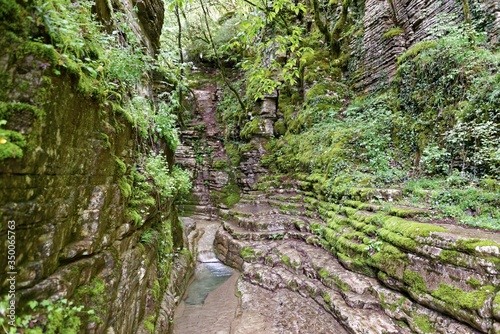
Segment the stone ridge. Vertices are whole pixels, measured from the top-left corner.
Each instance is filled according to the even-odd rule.
[[[434,225],[418,223],[412,219],[427,212],[406,207],[387,209],[362,200],[358,196],[339,205],[327,203],[310,196],[307,184],[301,183],[301,188],[279,189],[271,187],[265,192],[249,192],[234,208],[222,211],[223,227],[217,232],[215,246],[217,255],[221,261],[242,271],[242,279],[238,286],[242,295],[242,317],[245,318],[245,305],[255,298],[244,294],[259,293],[249,286],[256,285],[274,293],[290,295],[289,299],[296,295],[313,300],[326,311],[331,323],[353,333],[497,333],[500,328],[498,308],[500,257],[500,235],[496,233],[482,233],[452,225]],[[254,311],[274,319],[272,312],[259,309]],[[293,333],[307,333],[307,323],[302,328],[294,329]],[[299,313],[291,319],[304,317]],[[318,333],[328,331],[323,327]]]

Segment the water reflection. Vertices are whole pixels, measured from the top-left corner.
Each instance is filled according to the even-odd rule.
[[[227,280],[232,275],[234,271],[232,268],[226,266],[217,260],[212,262],[200,263],[198,264],[195,272],[193,281],[188,288],[184,302],[190,305],[198,305],[203,304],[208,294],[214,290]]]

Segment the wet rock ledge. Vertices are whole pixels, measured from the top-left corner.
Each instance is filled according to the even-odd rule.
[[[223,225],[217,233],[215,243],[216,254],[220,260],[242,272],[238,287],[241,298],[239,321],[234,333],[253,333],[258,332],[281,333],[500,333],[500,295],[499,290],[500,250],[500,235],[451,225],[430,225],[414,221],[424,212],[418,209],[393,207],[389,210],[370,203],[370,192],[352,192],[351,197],[340,205],[324,202],[315,198],[307,181],[289,185],[290,189],[275,189],[270,186],[266,192],[249,192],[234,208],[222,211]],[[379,189],[377,196],[398,196],[397,191]]]

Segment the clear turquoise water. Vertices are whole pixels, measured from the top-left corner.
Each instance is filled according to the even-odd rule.
[[[197,265],[194,278],[187,290],[186,296],[184,300],[186,304],[195,305],[203,304],[209,293],[214,290],[227,280],[233,274],[234,270],[226,266],[220,262],[211,262],[209,263],[201,263]]]

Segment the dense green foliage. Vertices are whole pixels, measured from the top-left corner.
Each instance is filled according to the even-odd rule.
[[[28,303],[29,311],[24,312],[21,316],[17,315],[14,320],[15,326],[9,326],[11,319],[7,317],[9,305],[9,301],[6,298],[0,302],[0,325],[5,332],[9,334],[17,333],[20,331],[27,334],[39,334],[43,333],[52,334],[64,333],[73,334],[79,333],[82,328],[82,324],[81,317],[94,314],[94,310],[84,310],[84,306],[77,306],[66,299],[60,299],[56,301],[44,300],[42,302],[32,301]]]
[[[500,140],[498,112],[500,105],[500,76],[496,70],[500,65],[500,56],[487,49],[485,34],[476,32],[472,27],[467,26],[441,26],[436,34],[444,36],[435,40],[418,44],[401,57],[394,85],[396,89],[401,114],[399,138],[406,141],[413,150],[422,155],[423,170],[431,174],[441,173],[449,174],[456,168],[463,172],[469,173],[474,177],[486,175],[500,177]]]
[[[218,107],[218,115],[225,128],[226,148],[233,162],[238,164],[243,154],[256,148],[251,141],[262,125],[258,113],[259,101],[267,95],[279,92],[279,118],[274,124],[275,136],[267,145],[268,154],[262,161],[272,172],[293,174],[300,179],[315,180],[331,199],[336,198],[340,187],[393,187],[405,189],[403,202],[418,206],[438,208],[441,213],[430,218],[453,217],[466,224],[498,229],[500,214],[497,203],[500,156],[500,137],[498,123],[500,80],[496,70],[499,66],[499,55],[488,44],[485,31],[490,26],[479,7],[464,8],[464,12],[471,10],[474,23],[450,24],[459,20],[447,15],[431,30],[429,39],[415,45],[398,59],[396,76],[392,81],[367,94],[356,92],[354,83],[362,67],[357,55],[349,52],[362,38],[361,20],[363,4],[348,1],[335,3],[274,1],[270,7],[257,1],[253,6],[242,4],[242,9],[221,16],[223,21],[212,20],[214,37],[220,50],[233,59],[231,65],[240,71],[234,82],[246,106],[243,110],[228,88]],[[441,190],[417,190],[425,182],[440,185]],[[403,32],[397,26],[380,38],[389,39]],[[224,25],[228,17],[235,22],[230,28]],[[305,18],[309,16],[315,19],[313,24]],[[331,25],[325,25],[325,17],[331,21]]]
[[[71,1],[63,0],[55,1],[35,1],[34,6],[28,9],[36,15],[36,24],[40,25],[49,38],[50,45],[55,51],[51,64],[55,74],[61,73],[59,67],[64,68],[78,76],[79,82],[79,88],[85,93],[91,94],[105,100],[111,96],[122,95],[127,89],[141,83],[143,74],[153,66],[152,60],[144,51],[137,37],[126,23],[127,15],[121,12],[115,12],[113,18],[120,30],[110,34],[106,33],[99,21],[92,12],[93,1],[79,1],[76,9]],[[126,44],[120,41],[120,34],[125,34]],[[33,43],[43,43],[44,40],[34,38]]]
[[[116,9],[112,14],[111,22],[116,29],[109,32],[93,12],[94,1],[81,1],[74,5],[70,0],[38,1],[23,5],[10,0],[3,0],[2,4],[4,20],[0,28],[2,32],[2,45],[19,60],[34,55],[42,62],[40,66],[44,82],[48,87],[55,76],[69,75],[76,79],[79,92],[94,98],[101,103],[103,112],[113,112],[121,114],[134,126],[141,137],[164,138],[173,150],[177,144],[175,129],[175,117],[178,101],[169,96],[169,92],[165,92],[168,103],[153,105],[139,94],[138,88],[151,78],[153,71],[159,71],[169,80],[176,80],[176,70],[167,69],[169,53],[162,54],[161,62],[155,61],[147,52],[127,21],[130,15]],[[7,73],[3,72],[0,76],[3,85],[0,100],[2,104],[0,115],[0,159],[22,157],[22,148],[26,146],[26,139],[18,132],[4,127],[9,125],[9,119],[20,113],[19,105],[11,103],[8,97],[17,91],[29,89],[29,81],[22,86],[8,79]],[[43,88],[36,100],[37,105],[26,105],[40,118],[43,113],[35,112],[47,97],[43,95]]]
[[[147,154],[140,154],[136,165],[131,168],[128,175],[122,177],[122,181],[120,181],[120,187],[123,195],[128,198],[128,208],[127,215],[133,221],[136,226],[142,226],[149,216],[154,213],[172,200],[178,200],[183,196],[188,195],[192,186],[191,181],[191,173],[174,165],[170,170],[167,162],[164,157],[151,151]]]
[[[291,172],[321,175],[329,190],[341,186],[387,187],[407,183],[408,200],[414,205],[432,206],[440,209],[444,216],[454,217],[467,224],[499,230],[498,190],[500,142],[497,95],[500,91],[500,80],[495,70],[499,65],[500,56],[487,48],[483,34],[477,32],[470,26],[446,26],[435,32],[434,39],[417,44],[399,59],[397,75],[387,91],[364,97],[357,97],[347,105],[335,101],[351,100],[345,89],[325,95],[317,94],[314,100],[327,101],[326,105],[313,104],[307,99],[294,119],[287,122],[288,130],[287,135],[269,142],[270,155],[264,161],[269,167],[282,173]],[[426,183],[439,187],[434,190],[419,192],[414,185],[423,183],[417,179],[433,178]],[[314,92],[314,85],[307,94]]]

